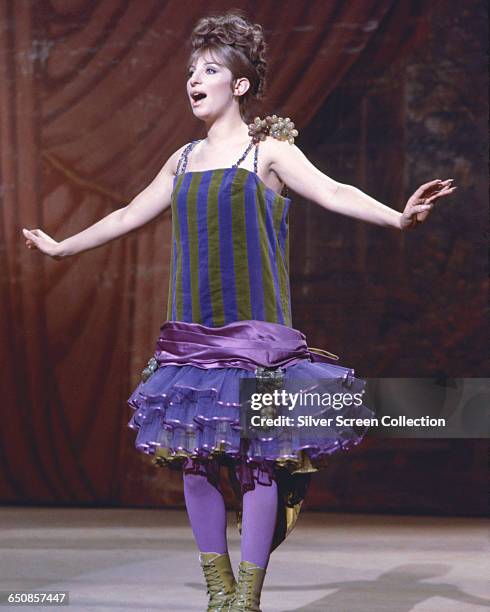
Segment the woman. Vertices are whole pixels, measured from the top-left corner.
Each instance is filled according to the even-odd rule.
[[[128,204],[87,229],[58,243],[39,229],[23,230],[27,246],[58,259],[100,246],[143,225],[171,206],[173,230],[167,320],[162,326],[155,353],[128,401],[134,411],[128,426],[138,430],[136,448],[154,456],[154,464],[182,470],[186,506],[198,548],[209,594],[208,610],[257,611],[269,556],[294,526],[311,473],[324,466],[327,455],[358,443],[367,429],[334,424],[301,428],[277,423],[274,419],[291,413],[291,407],[262,405],[256,413],[239,392],[248,378],[261,393],[294,388],[295,379],[312,383],[311,389],[362,395],[364,381],[354,378],[354,370],[329,363],[339,357],[307,346],[304,335],[292,327],[290,306],[288,210],[290,199],[280,195],[285,185],[328,210],[376,224],[406,231],[427,219],[437,200],[454,192],[453,179],[429,181],[414,192],[401,214],[355,188],[335,181],[314,167],[294,143],[297,132],[289,118],[281,122],[274,116],[248,125],[251,104],[263,97],[266,70],[265,47],[261,26],[249,22],[238,10],[226,14],[201,19],[193,30],[187,89],[193,115],[205,123],[206,138],[185,145],[171,155],[153,181]],[[226,535],[226,511],[220,484],[220,466],[226,466],[242,509],[237,513],[242,536],[241,560],[236,581],[229,559]],[[353,418],[366,418],[373,412],[361,402],[317,412],[300,403],[295,408],[295,416],[329,415],[334,409]]]

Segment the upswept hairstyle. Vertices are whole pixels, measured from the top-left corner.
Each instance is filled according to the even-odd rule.
[[[198,54],[207,51],[217,56],[232,73],[232,87],[235,79],[246,78],[250,81],[250,88],[245,94],[239,97],[240,116],[247,122],[251,121],[252,113],[257,102],[264,98],[267,68],[265,56],[266,48],[262,27],[249,21],[245,14],[236,8],[224,14],[215,14],[200,19],[195,26],[191,36],[190,43],[191,49],[188,67],[192,64]]]

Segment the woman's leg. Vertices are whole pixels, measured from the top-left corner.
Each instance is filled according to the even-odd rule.
[[[214,552],[222,554],[227,552],[227,546],[226,529],[227,525],[225,504],[222,492],[210,483],[204,475],[198,474],[190,474],[183,472],[183,478],[185,503],[190,522],[199,551],[204,552]],[[184,468],[192,465],[192,460],[187,459]]]
[[[227,610],[230,601],[234,594],[236,583],[227,549],[226,529],[227,525],[225,505],[219,482],[219,467],[213,464],[204,466],[200,464],[194,466],[193,461],[188,459],[184,465],[183,479],[184,483],[184,492],[187,511],[196,542],[199,550],[199,558],[206,582],[208,599],[209,598],[207,610]],[[185,468],[191,468],[196,471],[210,472],[201,474],[197,473],[186,473]],[[207,478],[208,474],[216,487]]]
[[[242,528],[241,553],[241,560],[253,563],[266,570],[268,564],[276,522],[278,501],[277,484],[274,479],[271,486],[255,483],[255,488],[245,493],[243,497]],[[257,476],[257,470],[254,470],[254,481]]]
[[[229,606],[230,612],[236,612],[246,610],[259,610],[261,594],[263,584],[269,559],[276,522],[278,499],[277,483],[274,478],[269,486],[258,483],[256,468],[253,473],[256,488],[243,494],[242,512],[241,547],[241,561],[239,565],[238,578],[234,593]]]

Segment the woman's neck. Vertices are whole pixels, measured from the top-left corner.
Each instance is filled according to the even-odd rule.
[[[209,147],[218,147],[226,142],[231,145],[234,143],[240,143],[245,141],[249,138],[247,125],[240,116],[234,116],[226,116],[215,119],[212,123],[206,125],[207,133],[206,140]]]

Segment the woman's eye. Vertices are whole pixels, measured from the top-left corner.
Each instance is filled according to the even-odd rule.
[[[192,75],[194,71],[193,70],[189,70],[187,74],[187,78],[189,79]],[[210,69],[212,71],[212,75],[213,74],[217,72],[216,69],[209,67],[206,70],[207,73]]]

